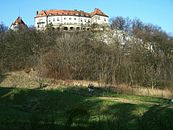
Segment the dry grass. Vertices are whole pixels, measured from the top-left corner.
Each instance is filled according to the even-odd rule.
[[[37,72],[33,70],[29,71],[23,70],[25,71],[20,71],[10,72],[5,74],[4,79],[1,80],[0,85],[0,86],[5,87],[16,87],[21,88],[19,87],[26,88],[37,88],[39,87],[39,83],[42,82],[48,84],[47,88],[56,88],[60,86],[80,86],[87,87],[89,83],[93,84],[94,86],[98,86],[98,82],[91,81],[77,80],[58,80],[42,78],[38,77],[38,76]]]
[[[173,98],[173,91],[169,89],[160,89],[152,88],[154,89],[150,88],[146,88],[139,86],[130,86],[122,84],[117,86],[111,87],[111,90],[121,93],[135,95],[151,96],[154,97],[170,98]]]
[[[55,88],[62,86],[60,87],[66,86],[64,87],[71,86],[75,86],[86,87],[89,85],[87,84],[92,84],[97,87],[105,87],[114,91],[118,93],[129,94],[136,95],[140,95],[158,97],[169,98],[173,98],[173,91],[168,89],[160,90],[162,89],[156,89],[146,88],[139,86],[134,86],[132,87],[125,84],[113,85],[107,85],[100,82],[95,81],[77,80],[62,80],[46,79],[40,78],[37,76],[37,72],[33,70],[29,71],[19,71],[7,73],[6,76],[3,80],[1,80],[0,86],[5,87],[9,87],[28,88],[38,88],[39,86],[39,82],[43,82],[47,84],[48,84],[45,89],[57,89]]]
[[[34,88],[38,86],[38,82],[35,80],[37,79],[36,72],[34,71],[29,72],[31,73],[27,73],[24,71],[18,71],[14,72],[11,72],[7,73],[5,77],[0,84],[0,86],[5,87],[15,87],[30,88]]]

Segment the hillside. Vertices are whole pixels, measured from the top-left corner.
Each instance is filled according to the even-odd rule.
[[[74,80],[95,81],[107,84],[125,84],[131,86],[140,86],[150,88],[162,89],[167,88],[171,89],[173,84],[172,80],[173,68],[172,70],[173,62],[173,38],[155,26],[142,23],[141,21],[134,21],[128,24],[129,28],[119,23],[119,28],[112,23],[112,29],[103,31],[61,31],[55,30],[37,31],[33,29],[29,29],[17,31],[2,31],[0,34],[1,39],[0,50],[0,75],[1,79],[7,73],[26,70],[32,68],[37,71],[38,77],[37,81],[40,82],[40,77],[58,80]],[[16,86],[17,83],[13,83],[13,81],[8,81],[11,82],[11,86]],[[31,87],[35,86],[35,84],[30,83]],[[24,82],[21,86],[27,86]],[[127,23],[125,21],[121,23]]]

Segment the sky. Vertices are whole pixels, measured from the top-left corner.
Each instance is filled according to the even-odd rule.
[[[0,6],[0,22],[4,23],[6,26],[10,26],[13,21],[20,15],[24,21],[28,26],[30,26],[34,25],[34,19],[37,10],[60,9],[72,10],[76,9],[78,10],[82,10],[86,12],[92,12],[95,8],[99,8],[111,18],[119,16],[125,17],[129,17],[131,19],[138,18],[145,23],[151,23],[155,25],[160,26],[163,30],[172,35],[173,35],[173,0],[2,0]]]

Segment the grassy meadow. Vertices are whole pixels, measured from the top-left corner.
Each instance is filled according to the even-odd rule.
[[[87,88],[81,87],[61,87],[55,90],[33,89],[28,89],[10,88],[0,87],[0,130],[66,130],[64,129],[73,130],[173,130],[173,106],[168,99],[149,97],[118,94],[117,93],[104,90],[105,89],[98,88],[92,93],[88,92]]]

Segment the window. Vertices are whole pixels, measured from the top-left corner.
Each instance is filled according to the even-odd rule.
[[[60,21],[58,17],[57,20],[58,21]]]
[[[98,16],[98,20],[100,20],[100,16]]]
[[[84,21],[86,22],[86,18]]]
[[[55,21],[55,18],[53,18],[53,21]]]
[[[74,27],[70,27],[70,30],[74,30]]]
[[[81,21],[82,22],[83,22],[82,18]]]
[[[68,30],[68,27],[64,27],[64,30]]]
[[[69,18],[70,21],[72,18]]]
[[[77,27],[76,30],[80,30],[80,27]]]
[[[66,18],[63,19],[66,20]]]
[[[76,18],[73,19],[76,20]]]

